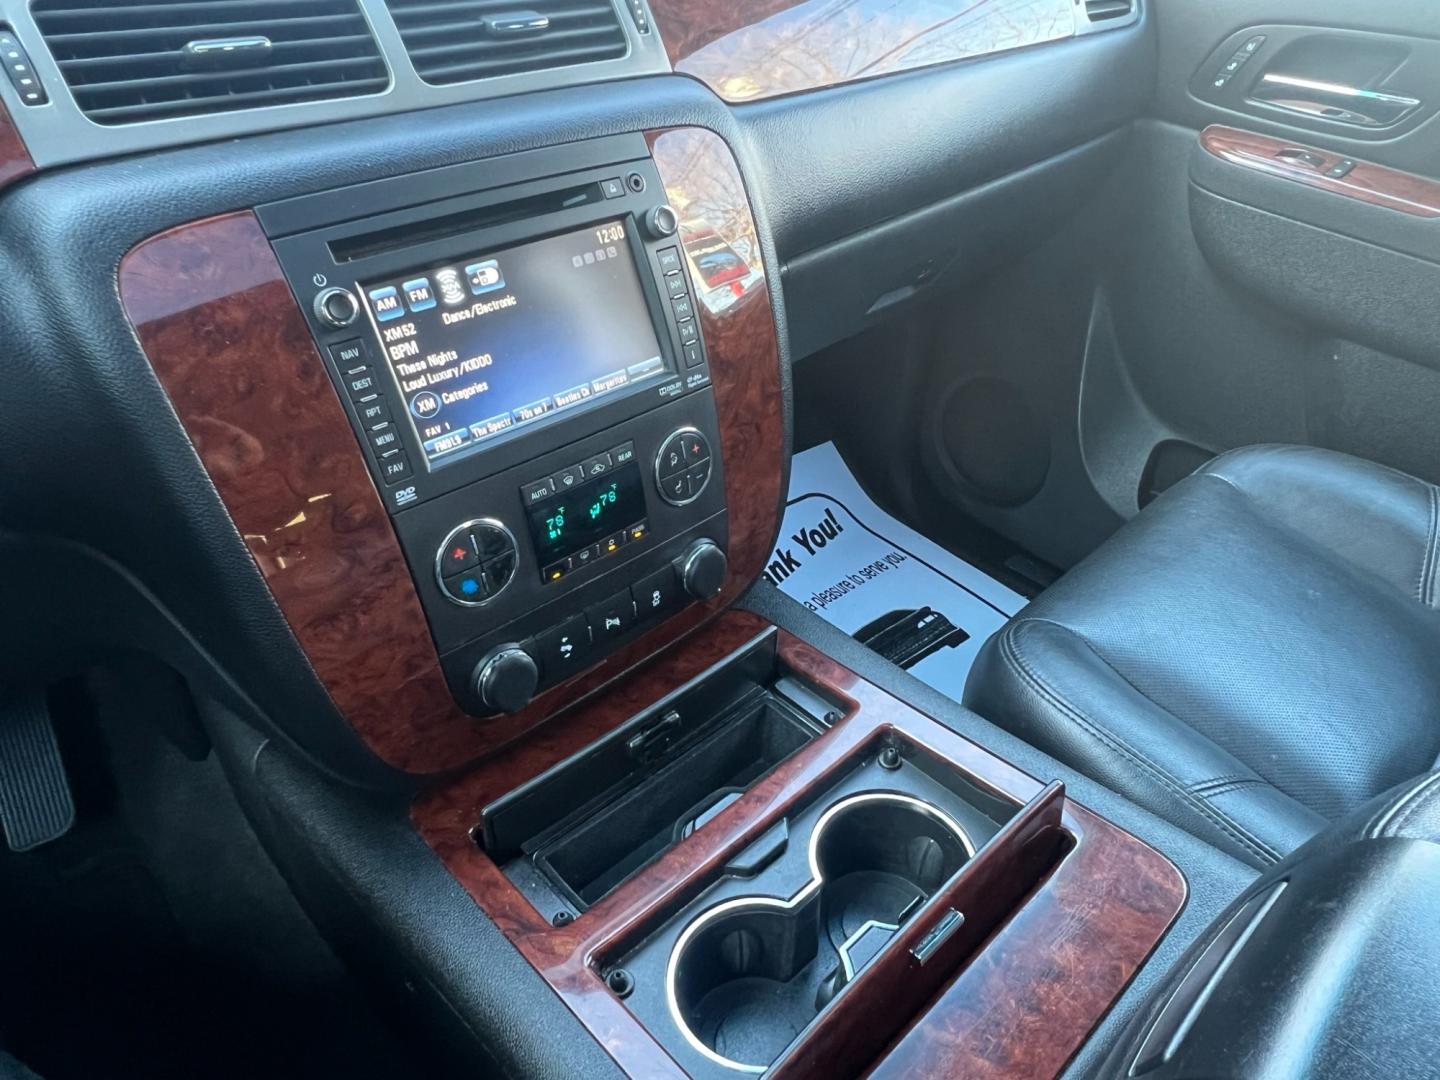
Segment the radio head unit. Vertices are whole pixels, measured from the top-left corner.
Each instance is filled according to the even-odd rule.
[[[437,469],[520,434],[675,375],[674,364],[661,345],[644,292],[630,224],[622,217],[498,251],[478,253],[360,287],[374,343],[398,391],[397,400],[427,468]]]
[[[460,705],[477,715],[510,710],[539,688],[569,679],[689,602],[714,596],[724,579],[727,521],[718,424],[698,305],[720,310],[735,298],[734,275],[750,273],[741,255],[712,232],[686,245],[642,136],[618,136],[386,180],[261,208],[257,211],[316,339],[398,536],[447,679]]]

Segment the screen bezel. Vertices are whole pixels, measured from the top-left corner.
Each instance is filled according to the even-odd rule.
[[[653,274],[647,273],[648,253],[640,238],[638,220],[633,212],[605,214],[580,224],[548,229],[505,244],[478,249],[458,248],[452,254],[417,265],[412,264],[357,282],[356,289],[364,311],[370,347],[376,351],[376,363],[384,368],[398,409],[403,410],[411,441],[419,454],[411,463],[432,475],[462,462],[477,459],[498,447],[641,394],[681,374]],[[369,296],[369,288],[412,274],[426,273],[444,263],[490,259],[556,237],[572,235],[617,222],[624,226],[625,242],[663,364],[662,371],[634,385],[577,406],[556,410],[543,418],[515,426],[468,449],[431,460],[426,454],[417,422],[406,403],[399,380],[385,350],[385,342]]]

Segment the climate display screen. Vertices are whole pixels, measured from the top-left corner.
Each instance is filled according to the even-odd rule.
[[[645,517],[645,499],[638,465],[632,464],[580,485],[526,511],[539,562],[544,566],[568,557],[621,531]]]
[[[623,220],[614,221],[363,287],[376,332],[427,461],[433,465],[463,457],[517,429],[618,396],[667,372]]]

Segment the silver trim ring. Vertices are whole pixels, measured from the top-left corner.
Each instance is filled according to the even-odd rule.
[[[675,988],[680,959],[692,938],[709,923],[729,912],[742,908],[777,908],[783,911],[794,909],[825,883],[818,865],[818,840],[832,819],[847,808],[868,802],[889,802],[908,806],[932,818],[953,833],[960,841],[966,853],[967,861],[975,855],[974,844],[963,827],[944,811],[932,804],[910,796],[892,792],[867,792],[843,799],[826,810],[811,831],[807,856],[811,872],[811,879],[788,900],[761,896],[741,896],[722,903],[704,912],[686,926],[673,947],[667,964],[665,990],[667,1004],[673,1021],[689,1045],[707,1059],[723,1067],[756,1075],[764,1073],[773,1063],[753,1065],[726,1058],[702,1043],[694,1034],[680,1013]]]
[[[515,536],[505,524],[497,519],[487,517],[464,522],[451,530],[437,550],[435,558],[435,579],[440,592],[447,600],[460,606],[475,608],[484,607],[499,597],[512,582],[518,572],[519,548]],[[501,587],[481,600],[472,601],[459,598],[450,592],[446,586],[442,572],[442,563],[445,552],[456,537],[481,525],[496,528],[505,535],[515,556],[515,563]],[[477,564],[477,569],[483,566],[483,560]]]
[[[663,501],[674,507],[683,507],[695,502],[708,487],[714,472],[714,449],[705,433],[690,424],[676,429],[663,439],[655,454],[653,474],[657,489]],[[711,465],[707,471],[705,482],[699,491],[682,500],[674,500],[667,496],[664,490],[660,467],[661,458],[665,448],[671,441],[686,433],[693,433],[703,441],[709,452],[706,459]],[[689,465],[682,471],[688,473]]]

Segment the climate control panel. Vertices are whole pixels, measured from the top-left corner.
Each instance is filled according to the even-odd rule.
[[[610,429],[556,447],[553,451],[397,513],[394,518],[450,686],[464,709],[479,716],[514,710],[514,703],[577,675],[694,601],[719,593],[726,579],[728,534],[723,472],[712,393],[707,387]]]

